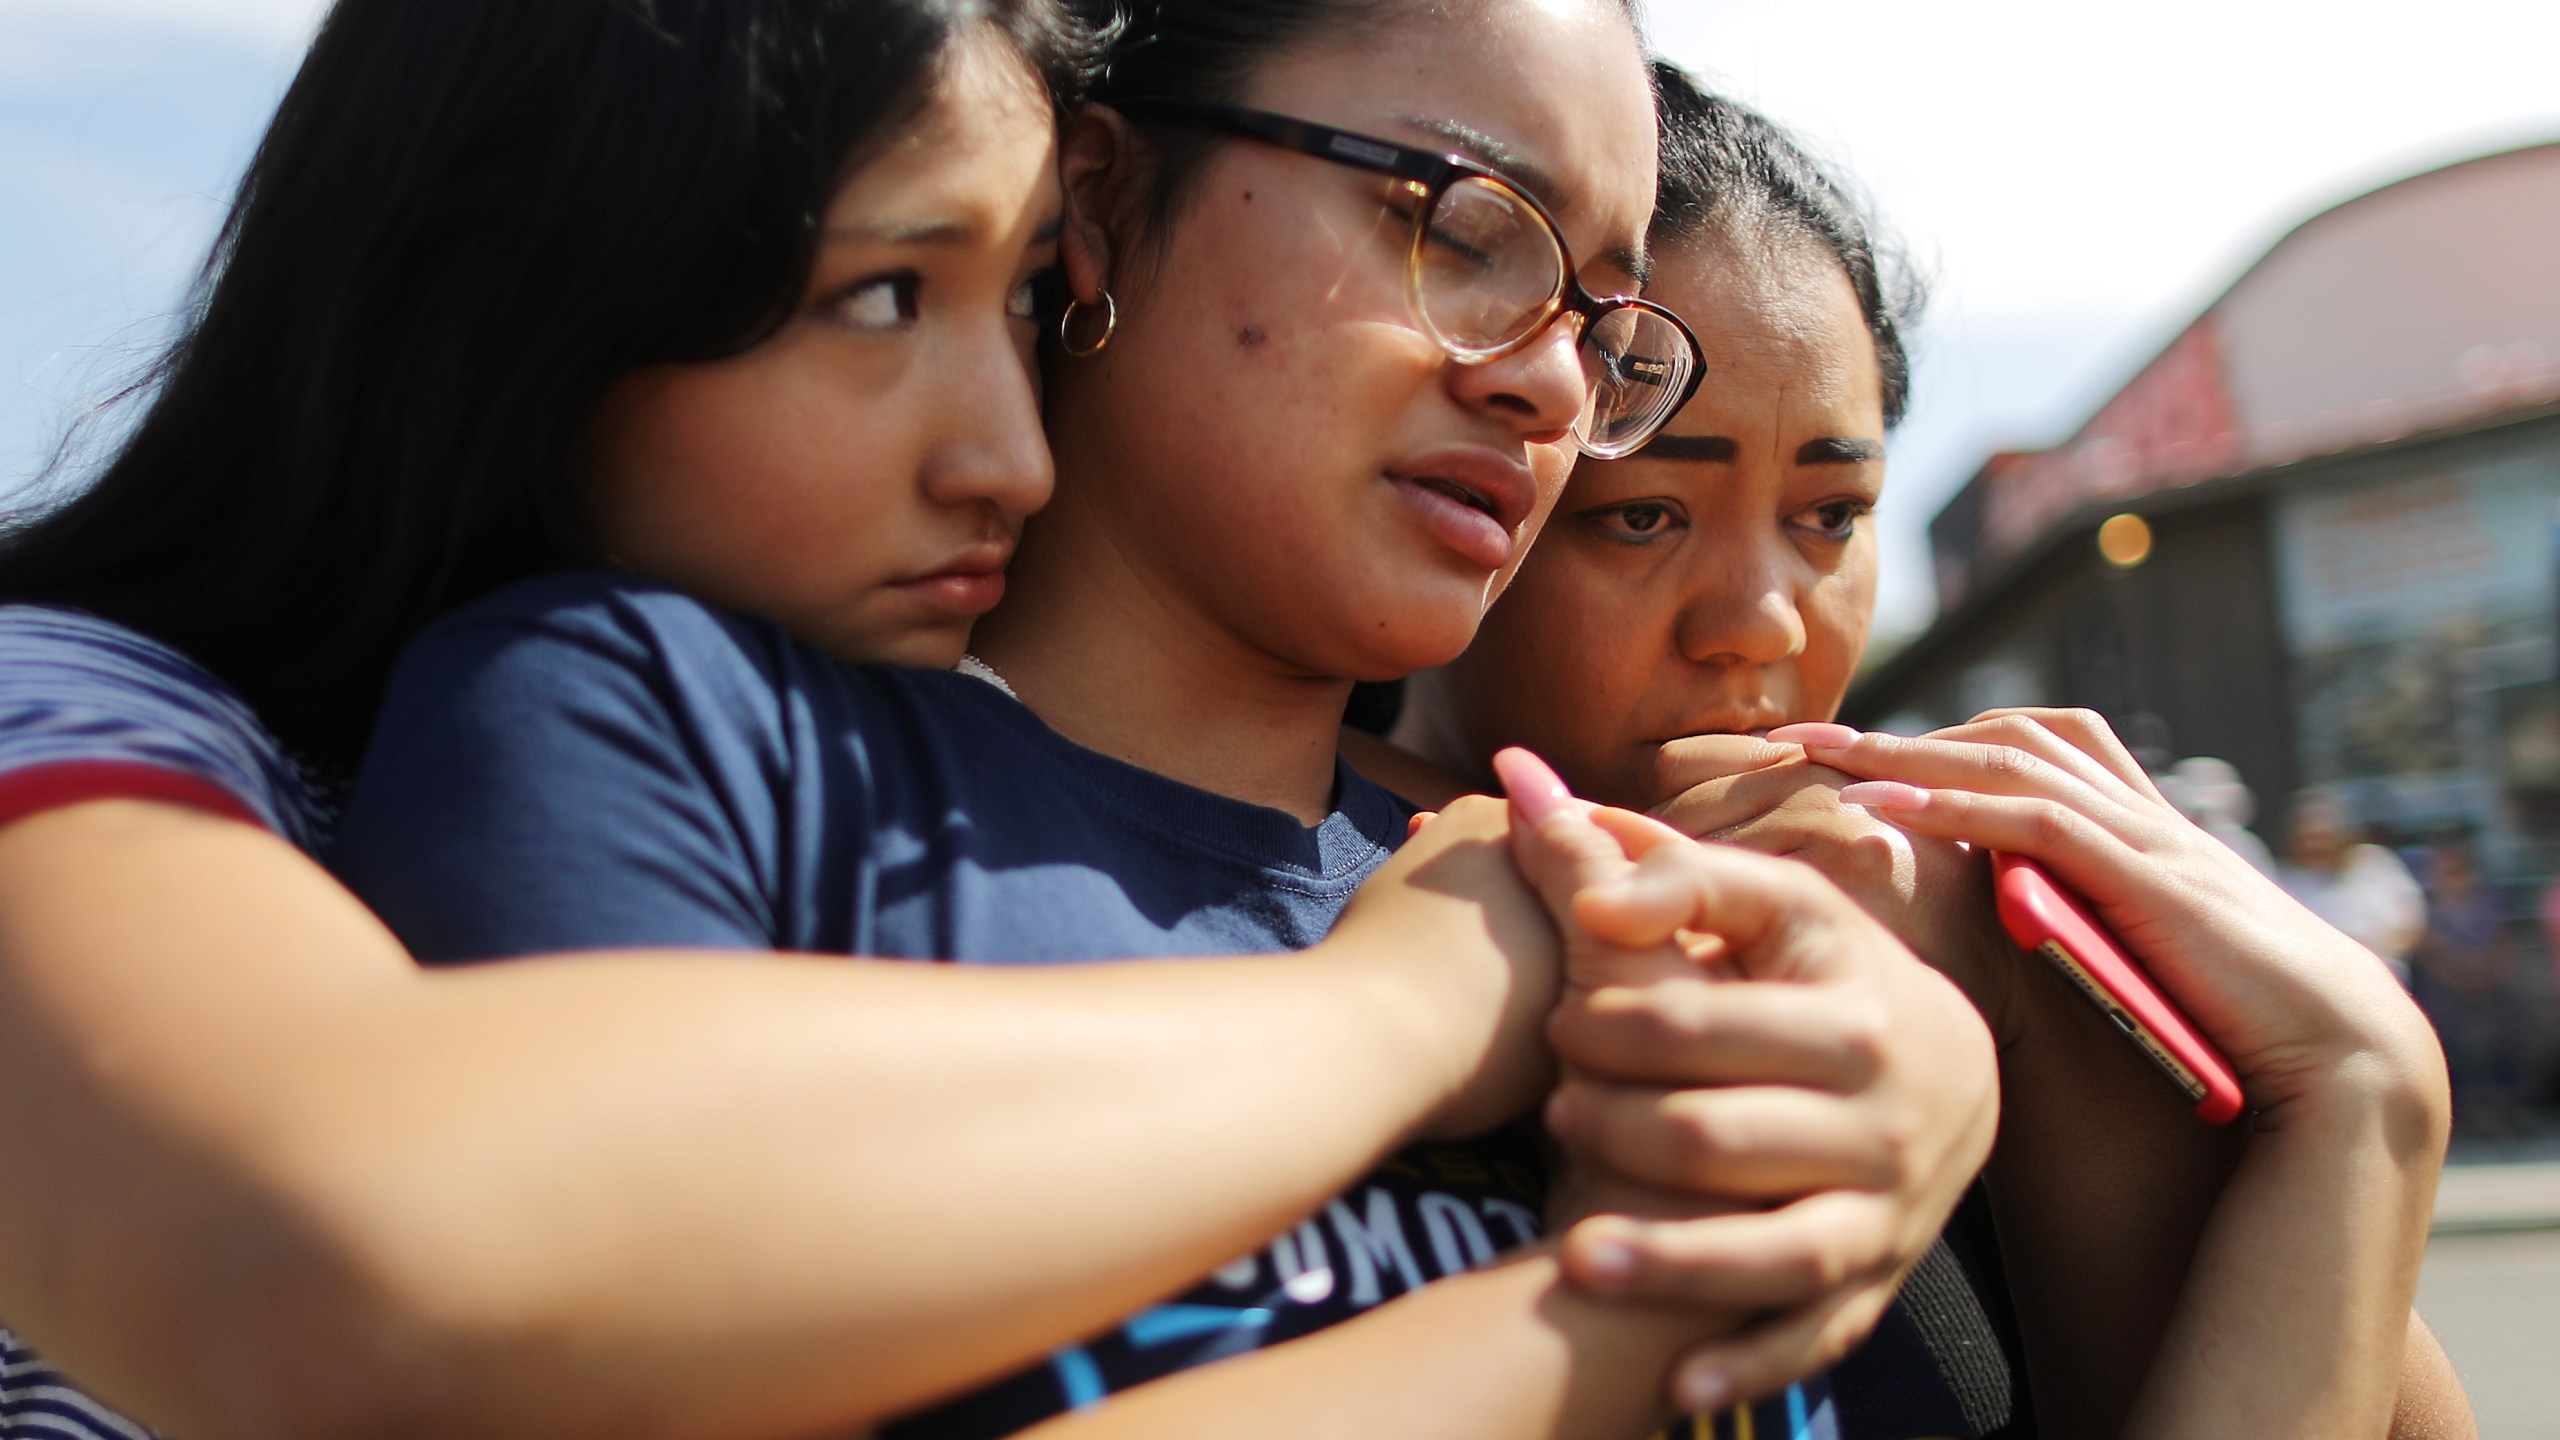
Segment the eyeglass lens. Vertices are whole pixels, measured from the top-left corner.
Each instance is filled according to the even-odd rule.
[[[1490,357],[1518,341],[1545,317],[1564,287],[1563,258],[1551,233],[1533,210],[1493,182],[1470,177],[1455,181],[1440,191],[1423,234],[1417,258],[1416,291],[1423,318],[1444,346],[1466,358]]]
[[[1418,315],[1440,344],[1462,359],[1489,359],[1511,348],[1547,321],[1569,281],[1562,242],[1534,209],[1496,181],[1467,176],[1441,189],[1417,241],[1412,278]],[[1590,452],[1606,457],[1627,453],[1652,435],[1681,397],[1695,357],[1679,329],[1651,311],[1624,306],[1604,311],[1581,338],[1580,349],[1591,392],[1574,434]]]
[[[1603,313],[1581,339],[1585,369],[1595,380],[1589,408],[1576,433],[1587,449],[1602,458],[1616,458],[1637,448],[1671,418],[1673,410],[1687,394],[1689,376],[1696,362],[1690,342],[1669,319],[1636,306],[1623,306]]]

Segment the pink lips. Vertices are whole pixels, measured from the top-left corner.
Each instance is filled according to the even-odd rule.
[[[1494,450],[1477,446],[1455,446],[1414,456],[1393,466],[1385,476],[1416,513],[1426,531],[1459,556],[1488,571],[1499,570],[1513,559],[1516,539],[1536,504],[1536,480],[1526,465]]]
[[[1004,570],[1011,557],[1011,546],[980,546],[933,572],[891,582],[891,588],[908,594],[928,605],[961,617],[974,617],[992,610],[1004,597],[1006,586]]]

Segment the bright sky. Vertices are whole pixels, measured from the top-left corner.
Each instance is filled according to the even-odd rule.
[[[1929,616],[1925,521],[1992,447],[2057,441],[2290,226],[2327,205],[2434,164],[2560,136],[2560,5],[2547,0],[2442,0],[2425,7],[2344,0],[2145,0],[2142,4],[1998,0],[1652,0],[1656,46],[1801,133],[1863,182],[1937,284],[1921,333],[1914,413],[1897,441],[1882,528],[1887,547],[1881,627],[1914,629]],[[221,203],[315,20],[317,0],[0,0],[0,494],[36,467],[75,408],[147,353],[221,215]]]

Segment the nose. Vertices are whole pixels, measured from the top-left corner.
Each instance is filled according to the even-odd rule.
[[[984,504],[1011,521],[1018,521],[1046,505],[1054,490],[1054,467],[1042,423],[1035,373],[1010,335],[998,329],[989,345],[958,347],[935,390],[934,404],[941,412],[941,439],[926,460],[922,481],[927,497],[939,504],[955,507]]]
[[[1739,555],[1722,546],[1703,546],[1678,620],[1675,640],[1681,657],[1702,664],[1774,665],[1800,654],[1806,646],[1807,631],[1785,557],[1773,555],[1765,544]]]
[[[1532,443],[1553,443],[1563,439],[1580,416],[1592,390],[1578,348],[1585,318],[1568,312],[1555,318],[1524,347],[1488,362],[1471,365],[1450,362],[1452,392],[1471,409],[1494,416]]]

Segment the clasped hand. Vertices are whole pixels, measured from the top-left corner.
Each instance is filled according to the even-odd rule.
[[[1836,1361],[1871,1329],[1986,1157],[1996,1125],[1997,1089],[1991,1040],[1967,999],[1826,880],[1804,865],[1692,841],[1645,817],[1575,802],[1543,764],[1516,750],[1497,761],[1513,800],[1512,855],[1558,924],[1565,982],[1547,1031],[1564,1071],[1546,1115],[1566,1158],[1550,1208],[1568,1281],[1596,1295],[1700,1310],[1702,1340],[1673,1371],[1674,1403],[1699,1409],[1770,1391]]]

